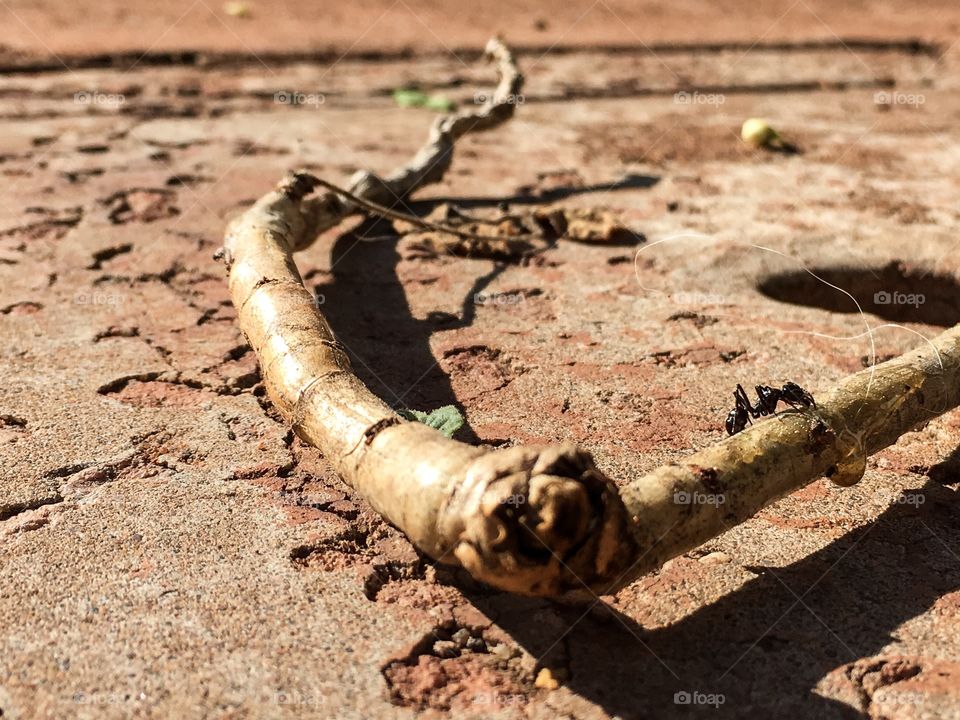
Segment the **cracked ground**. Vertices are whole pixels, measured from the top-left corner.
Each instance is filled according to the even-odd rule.
[[[610,209],[646,241],[622,246],[561,243],[528,264],[429,255],[375,223],[345,222],[298,257],[301,272],[365,383],[391,405],[427,409],[454,402],[465,412],[460,439],[497,446],[572,440],[593,452],[601,469],[620,483],[721,439],[734,385],[795,381],[815,392],[872,363],[902,353],[960,320],[956,227],[960,218],[960,52],[952,46],[960,13],[944,2],[889,3],[867,15],[861,5],[812,2],[668,8],[650,3],[546,3],[524,10],[494,3],[451,16],[426,3],[369,3],[357,8],[253,3],[247,19],[201,3],[64,4],[0,2],[0,679],[2,718],[334,718],[960,717],[960,417],[950,412],[870,459],[864,480],[845,490],[819,480],[617,594],[580,607],[512,597],[429,561],[340,481],[319,453],[288,432],[266,397],[256,362],[238,328],[217,251],[226,222],[295,167],[342,184],[358,168],[389,172],[418,149],[435,115],[395,105],[390,93],[413,83],[466,105],[491,84],[477,52],[490,32],[504,28],[527,80],[517,117],[493,132],[464,138],[447,179],[416,196],[473,211],[565,207]],[[741,122],[766,116],[803,152],[791,155],[749,149],[738,140]],[[881,292],[915,299],[906,305],[876,300]]]

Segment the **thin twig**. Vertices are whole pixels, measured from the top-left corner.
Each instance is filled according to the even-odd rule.
[[[519,233],[506,238],[501,235],[486,235],[465,231],[453,225],[428,221],[414,215],[394,210],[364,198],[323,179],[304,173],[297,173],[310,178],[310,182],[318,186],[324,187],[336,194],[345,198],[355,205],[374,215],[396,221],[406,222],[424,230],[445,233],[468,240],[501,242],[506,239],[515,240],[537,240],[552,244],[553,240],[542,234],[528,233]],[[479,220],[480,223],[489,221]]]
[[[469,133],[490,130],[509,120],[513,116],[523,85],[523,80],[511,51],[498,37],[488,41],[484,55],[496,65],[500,83],[482,105],[438,118],[432,127],[426,142],[408,163],[384,178],[367,171],[360,171],[352,178],[349,188],[351,195],[382,207],[387,207],[403,200],[415,191],[429,184],[440,182],[451,164],[455,141]],[[307,247],[324,231],[337,225],[356,211],[358,206],[343,201],[338,191],[331,190],[319,196],[307,199],[299,209],[303,226],[295,239],[297,251]]]

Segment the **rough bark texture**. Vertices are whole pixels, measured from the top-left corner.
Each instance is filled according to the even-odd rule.
[[[755,515],[764,506],[824,475],[843,487],[857,483],[863,476],[867,457],[896,442],[900,436],[960,405],[960,328],[953,328],[916,350],[847,378],[828,392],[817,394],[817,409],[785,412],[691,456],[679,463],[668,465],[630,483],[620,494],[634,522],[635,537],[642,554],[632,569],[628,581],[646,573]]]
[[[571,447],[488,451],[453,441],[421,423],[403,420],[351,372],[349,361],[301,280],[291,254],[306,229],[301,210],[302,197],[316,185],[310,176],[298,173],[260,200],[232,224],[225,242],[231,294],[241,328],[257,356],[270,398],[298,435],[319,448],[353,487],[430,557],[460,563],[478,579],[517,593],[553,596],[586,589],[600,593],[621,576],[633,553],[625,516],[614,485],[596,470],[588,454]]]
[[[257,356],[271,399],[299,436],[321,449],[348,482],[431,558],[463,565],[474,577],[498,587],[522,594],[587,598],[616,589],[750,517],[766,505],[825,474],[841,485],[855,484],[862,477],[868,455],[895,442],[899,435],[958,405],[956,330],[943,334],[934,348],[922,349],[850,378],[822,398],[815,412],[788,413],[629,484],[619,496],[613,483],[595,469],[589,454],[571,445],[489,451],[455,442],[418,423],[403,420],[351,372],[349,360],[298,274],[293,253],[310,245],[318,234],[360,208],[325,182],[305,173],[293,174],[230,225],[224,246],[232,296],[241,328]],[[357,173],[348,192],[369,203],[386,206],[443,177],[452,160],[455,140],[468,132],[493,128],[511,117],[523,81],[509,50],[495,38],[485,51],[497,64],[501,79],[493,96],[478,109],[438,118],[425,145],[408,164],[383,179],[369,172]],[[307,196],[318,186],[328,190],[314,199]]]
[[[631,483],[618,495],[612,482],[597,471],[588,453],[571,446],[486,451],[450,440],[420,423],[403,421],[352,374],[347,357],[300,279],[292,255],[306,229],[300,203],[317,182],[307,174],[296,174],[267,195],[233,224],[226,240],[231,292],[241,326],[258,358],[271,398],[299,435],[322,450],[351,485],[430,557],[461,564],[479,579],[512,592],[537,595],[583,597],[611,591],[751,517],[764,506],[826,474],[843,486],[855,483],[863,476],[867,456],[895,442],[902,434],[960,404],[960,330],[946,331],[932,344],[855,375],[819,397],[816,410],[788,412]]]

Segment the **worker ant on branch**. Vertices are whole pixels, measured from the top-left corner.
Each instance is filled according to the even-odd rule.
[[[751,418],[755,419],[775,413],[778,403],[782,402],[793,408],[800,408],[817,407],[812,395],[797,384],[792,382],[786,382],[780,389],[764,385],[754,386],[758,399],[756,405],[751,404],[750,400],[742,385],[738,383],[734,395],[736,403],[735,407],[727,416],[725,425],[728,435],[733,435],[743,430],[748,423],[752,424]]]

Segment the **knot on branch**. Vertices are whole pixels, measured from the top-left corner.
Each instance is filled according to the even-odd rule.
[[[588,596],[607,592],[620,582],[634,553],[626,513],[614,484],[595,468],[590,454],[568,444],[544,448],[517,447],[481,456],[468,467],[464,484],[457,490],[440,514],[440,532],[460,564],[479,580],[521,594],[549,596]]]

